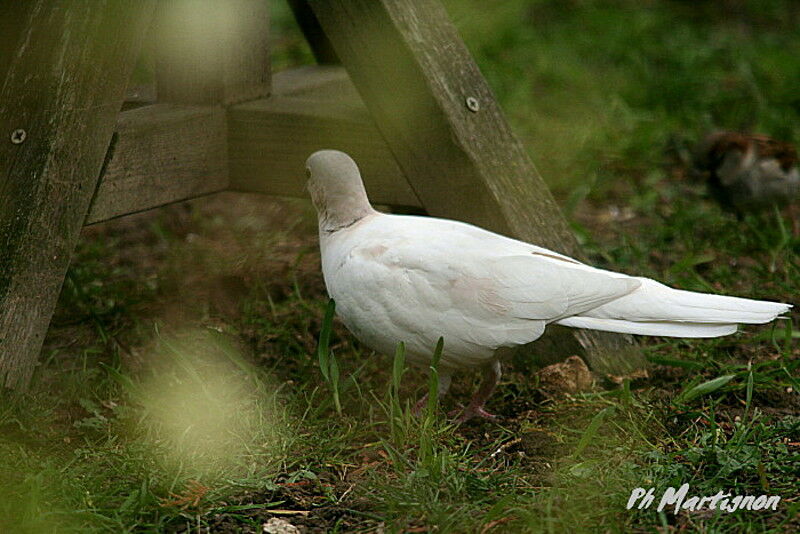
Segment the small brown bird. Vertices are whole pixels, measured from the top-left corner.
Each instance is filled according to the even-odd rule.
[[[710,134],[698,147],[694,162],[695,170],[707,178],[710,193],[726,210],[734,212],[740,219],[744,213],[758,211],[776,206],[781,207],[800,203],[800,169],[797,151],[792,145],[764,136],[723,131]]]

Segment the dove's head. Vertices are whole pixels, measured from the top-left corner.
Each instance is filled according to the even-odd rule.
[[[331,232],[350,226],[364,217],[374,212],[370,204],[356,163],[345,153],[334,150],[322,150],[312,154],[306,161],[306,168],[308,179],[307,187],[310,193],[312,201],[317,211],[320,227],[324,231]]]

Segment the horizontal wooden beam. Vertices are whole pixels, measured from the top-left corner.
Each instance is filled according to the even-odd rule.
[[[285,196],[308,197],[305,188],[305,160],[313,152],[322,149],[337,149],[349,153],[359,164],[371,199],[374,203],[409,206],[422,206],[419,202],[364,108],[310,98],[277,96],[267,100],[261,100],[236,106],[230,109],[228,119],[231,189]]]
[[[310,154],[319,149],[337,149],[349,153],[359,163],[371,201],[378,204],[421,207],[421,203],[411,188],[384,141],[344,68],[328,65],[301,67],[280,72],[273,77],[273,97],[231,107],[228,117],[231,189],[306,198],[304,164]]]
[[[325,148],[340,149],[352,154],[361,167],[371,197],[375,203],[406,206],[421,206],[376,128],[343,69],[339,67],[305,67],[275,75],[275,96],[225,108],[210,106],[148,105],[120,113],[116,131],[117,136],[85,224],[90,224],[227,189],[306,198],[304,161],[313,151]]]
[[[309,65],[281,71],[273,76],[272,83],[272,94],[280,96],[304,96],[323,99],[340,98],[353,102],[363,107],[361,100],[345,69],[341,66],[327,65]]]
[[[121,113],[117,125],[117,139],[111,149],[110,158],[85,223],[92,224],[116,217],[223,190],[228,187],[227,152],[225,129],[225,110],[220,107],[188,107],[165,104],[157,104],[138,108]]]

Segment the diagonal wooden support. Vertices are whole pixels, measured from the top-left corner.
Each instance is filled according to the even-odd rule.
[[[9,58],[0,92],[0,386],[23,388],[30,379],[72,253],[93,194],[124,95],[125,88],[154,8],[153,0],[100,0],[84,2],[65,0],[38,0],[10,4],[0,9],[1,28],[12,28],[13,43],[3,44],[14,53],[0,53],[0,58]]]
[[[292,11],[295,19],[313,54],[318,65],[328,65],[339,64],[340,62],[329,40],[323,31],[311,8],[305,0],[288,0],[288,4]]]
[[[578,257],[582,254],[559,209],[524,149],[510,129],[489,87],[439,2],[435,0],[308,0],[314,13],[373,116],[378,127],[416,194],[429,214],[463,220]],[[603,371],[618,370],[643,364],[643,360],[629,338],[587,331],[574,331],[592,367]],[[556,342],[565,357],[571,353],[568,343]]]

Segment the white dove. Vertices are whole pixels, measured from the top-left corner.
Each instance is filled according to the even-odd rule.
[[[306,162],[309,192],[318,215],[322,270],[327,290],[343,323],[363,343],[381,354],[392,354],[400,341],[404,342],[409,362],[427,366],[440,336],[445,340],[439,368],[439,396],[447,392],[453,371],[464,368],[483,369],[483,382],[460,417],[462,421],[475,416],[494,418],[483,408],[501,376],[498,349],[526,344],[540,337],[548,324],[632,334],[700,338],[717,337],[737,332],[737,323],[766,324],[792,307],[787,304],[676,290],[653,280],[595,268],[553,251],[507,237],[461,222],[431,217],[383,214],[371,207],[356,163],[344,152],[325,150],[312,154]]]

